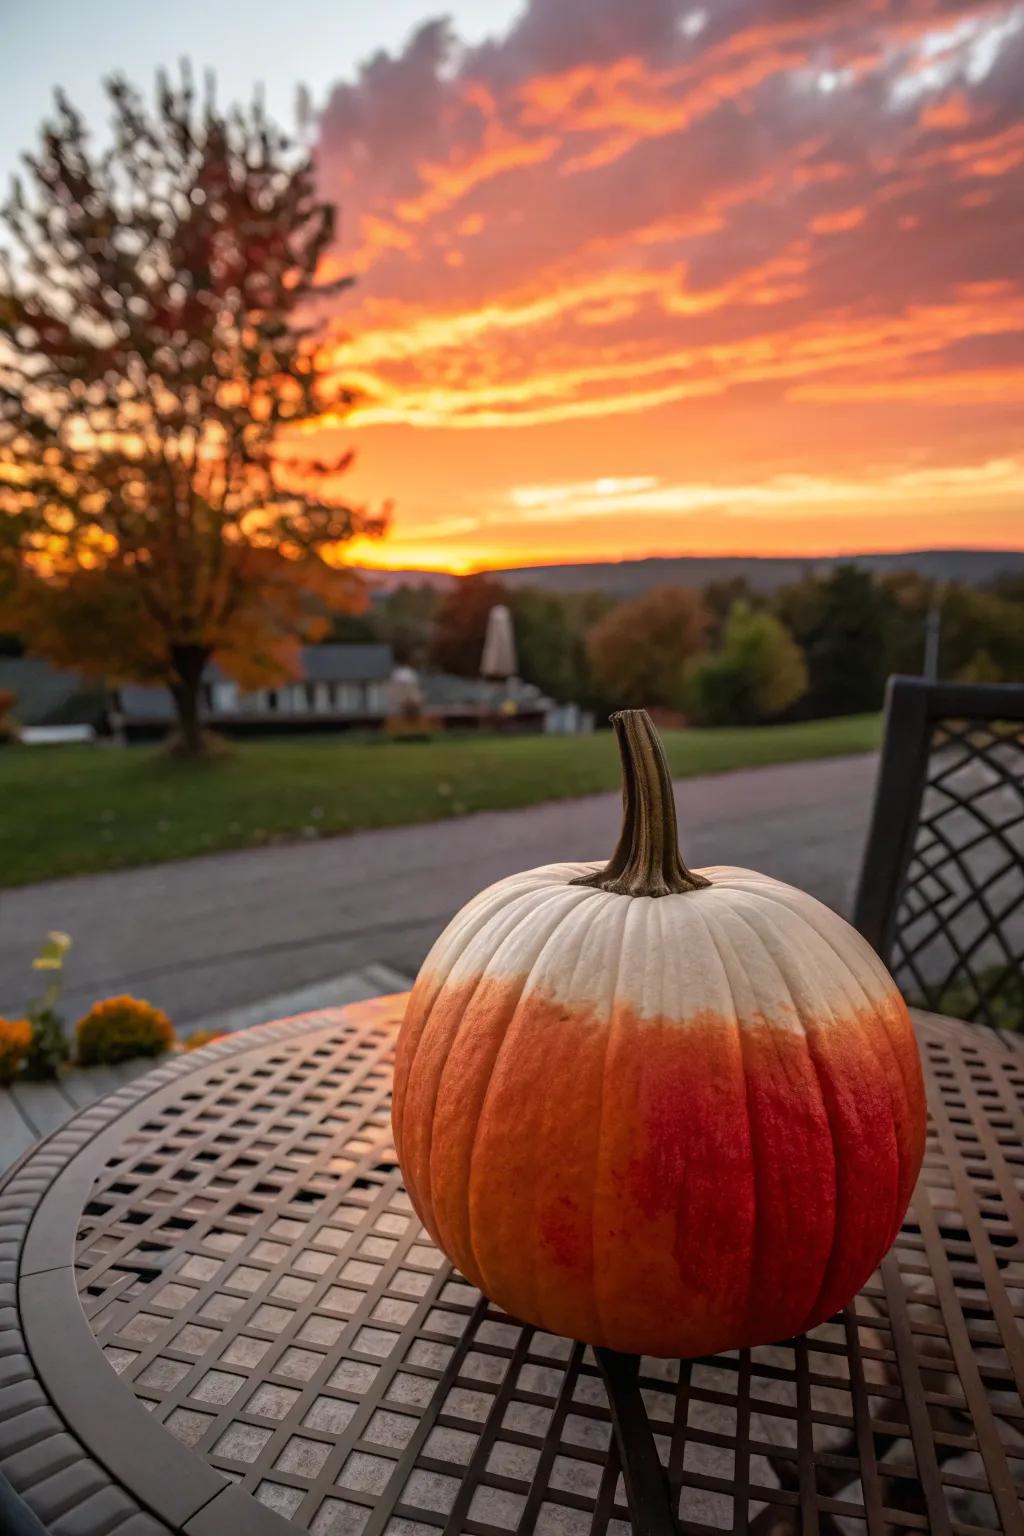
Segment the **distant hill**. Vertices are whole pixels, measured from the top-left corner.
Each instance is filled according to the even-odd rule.
[[[942,549],[804,558],[797,557],[707,556],[660,557],[614,562],[595,562],[498,569],[487,573],[511,586],[531,586],[559,592],[603,591],[616,597],[629,597],[660,585],[703,587],[712,582],[744,577],[753,589],[768,592],[811,575],[824,575],[839,565],[852,564],[876,572],[914,571],[929,578],[979,585],[1001,575],[1024,573],[1024,551],[964,549]],[[428,583],[444,588],[453,578],[438,572],[408,570],[370,573],[376,590],[389,591],[402,584]]]

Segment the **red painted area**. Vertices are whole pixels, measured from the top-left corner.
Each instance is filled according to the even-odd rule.
[[[783,1025],[764,1019],[738,1021],[706,1010],[683,1021],[641,1017],[622,1007],[604,1018],[489,979],[471,987],[414,990],[399,1047],[395,1105],[396,1143],[416,1210],[464,1273],[509,1312],[546,1328],[622,1349],[669,1355],[691,1355],[784,1338],[829,1315],[862,1286],[890,1244],[902,1216],[923,1154],[924,1103],[919,1064],[906,1010],[896,995],[883,1010],[849,1010],[844,1018]]]
[[[574,1272],[585,1281],[592,1266],[593,1256],[588,1213],[583,1212],[579,1201],[566,1193],[562,1193],[549,1200],[541,1207],[538,1217],[538,1235],[541,1248],[552,1263],[569,1272]]]

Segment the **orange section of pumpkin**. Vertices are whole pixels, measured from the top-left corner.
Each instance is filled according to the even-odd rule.
[[[393,1110],[396,1144],[412,1200],[429,1231],[462,1272],[508,1312],[548,1329],[621,1349],[653,1354],[691,1355],[784,1338],[830,1315],[862,1286],[896,1235],[920,1166],[924,1136],[924,1103],[919,1064],[906,1009],[895,991],[888,1005],[794,1028],[764,1020],[743,1025],[706,1011],[681,1022],[640,1016],[620,1005],[609,1021],[501,980],[445,988],[424,975],[414,989],[399,1045]]]

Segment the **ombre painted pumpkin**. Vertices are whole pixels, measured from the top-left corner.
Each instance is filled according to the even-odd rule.
[[[924,1152],[925,1107],[919,1058],[905,1004],[881,961],[853,928],[809,895],[739,867],[689,871],[678,855],[671,785],[659,741],[646,713],[633,710],[615,718],[625,773],[623,835],[609,865],[551,864],[498,882],[469,903],[436,941],[413,988],[397,1052],[393,1123],[399,1157],[412,1204],[434,1239],[466,1277],[508,1313],[548,1330],[620,1351],[691,1357],[786,1338],[823,1321],[857,1292],[891,1246],[904,1216]]]

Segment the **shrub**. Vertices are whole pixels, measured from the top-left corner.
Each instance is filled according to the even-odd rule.
[[[169,1049],[175,1040],[175,1034],[169,1018],[163,1011],[144,1001],[125,995],[110,998],[95,1004],[76,1026],[77,1058],[81,1065],[112,1064],[136,1057],[157,1056]]]
[[[31,1045],[32,1035],[32,1027],[28,1019],[24,1018],[15,1020],[0,1018],[0,1083],[5,1085],[11,1082],[27,1056]]]
[[[779,715],[807,692],[807,669],[802,652],[784,625],[769,612],[752,610],[746,602],[735,602],[724,626],[721,649],[692,663],[687,674],[688,698],[692,713],[700,725],[749,725]]]

